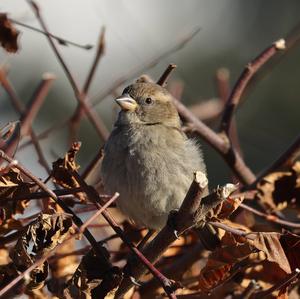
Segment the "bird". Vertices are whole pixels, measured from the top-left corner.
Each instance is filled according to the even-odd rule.
[[[116,203],[117,207],[138,226],[146,227],[150,230],[158,230],[166,225],[170,212],[178,210],[192,182],[194,173],[201,170],[206,176],[206,167],[201,148],[197,141],[188,138],[181,128],[181,121],[171,95],[164,87],[152,82],[135,82],[124,89],[122,95],[114,99],[121,109],[115,122],[114,127],[104,147],[104,155],[100,171],[100,176],[105,191],[111,194],[117,191],[120,195]]]

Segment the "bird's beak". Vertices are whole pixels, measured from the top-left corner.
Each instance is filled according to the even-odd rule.
[[[126,94],[127,95],[123,95],[120,97],[115,99],[115,100],[119,106],[120,106],[122,110],[127,111],[132,111],[132,112],[136,110],[137,106],[138,105],[136,101],[128,95]]]

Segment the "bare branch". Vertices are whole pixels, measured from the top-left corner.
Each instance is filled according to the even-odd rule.
[[[196,176],[184,200],[182,205],[177,214],[175,214],[175,225],[179,235],[191,227],[196,225],[197,221],[203,220],[208,211],[213,208],[225,199],[224,196],[229,196],[233,190],[231,184],[219,188],[209,195],[201,199],[201,195],[204,190],[202,187],[203,179],[199,183],[197,176]],[[155,263],[165,251],[177,238],[173,230],[167,223],[166,225],[157,235],[141,252],[147,257],[150,262]],[[146,272],[146,268],[142,264],[133,262],[134,263],[128,263],[125,268],[126,272],[133,276],[137,281]],[[132,286],[132,282],[129,276],[125,277],[118,290],[115,298],[121,298]]]
[[[28,0],[28,2],[31,6],[45,33],[51,46],[65,73],[74,91],[77,100],[83,109],[91,123],[100,137],[105,140],[106,140],[109,134],[107,129],[102,121],[98,116],[94,110],[87,104],[87,96],[83,93],[81,91],[73,75],[68,67],[65,62],[53,41],[48,29],[40,13],[38,5],[32,0]]]
[[[255,189],[257,183],[261,181],[264,177],[270,173],[275,171],[281,167],[288,166],[286,165],[290,164],[299,153],[300,143],[300,134],[295,140],[280,156],[276,161],[262,172],[261,172],[253,183],[248,186],[245,186],[244,189],[247,190]]]
[[[39,259],[30,266],[30,267],[20,274],[0,291],[0,297],[2,296],[12,288],[27,275],[37,267],[42,264],[52,255],[67,242],[81,235],[87,229],[88,225],[98,217],[110,204],[116,200],[119,195],[119,194],[116,193],[111,199],[84,223],[80,226],[78,231],[77,233],[72,235],[66,239],[52,250],[48,251],[43,257]]]
[[[175,64],[169,64],[165,71],[164,72],[159,79],[158,78],[157,84],[162,86],[164,87],[167,83],[167,81],[171,74],[177,67],[177,65]]]
[[[252,61],[248,64],[240,76],[235,85],[230,95],[228,101],[227,99],[226,104],[221,122],[221,132],[223,132],[227,135],[229,135],[229,131],[231,124],[232,118],[238,105],[243,94],[249,82],[255,73],[273,56],[279,51],[285,49],[285,42],[282,38],[274,43],[260,54]]]
[[[49,33],[52,38],[57,40],[57,42],[61,45],[66,45],[64,46],[71,45],[80,48],[84,49],[85,50],[89,50],[93,48],[93,45],[88,44],[86,45],[82,45],[77,43],[55,35],[51,33]],[[39,29],[29,25],[13,19],[9,18],[9,20],[15,24],[31,30],[42,34],[45,35],[47,35],[47,33]]]
[[[23,174],[29,178],[34,182],[53,199],[65,212],[72,215],[74,223],[79,227],[83,225],[83,223],[79,217],[69,208],[63,200],[62,200],[51,190],[40,180],[34,176],[31,172],[24,167],[22,166],[19,163],[15,165],[15,168],[19,169]],[[98,244],[92,235],[88,230],[85,230],[84,234],[92,246],[95,251],[96,254],[110,267],[110,263],[106,256],[103,252],[104,249]],[[7,161],[7,162],[11,162],[14,160],[8,156],[1,150],[0,151],[0,157]]]
[[[37,89],[34,93],[30,102],[29,103],[25,113],[22,113],[21,122],[21,134],[22,136],[26,135],[30,132],[32,124],[43,103],[46,96],[47,95],[55,77],[54,75],[46,73],[45,75],[44,73],[42,80]]]

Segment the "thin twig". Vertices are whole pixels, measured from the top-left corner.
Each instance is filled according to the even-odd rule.
[[[50,173],[50,168],[44,155],[36,135],[30,124],[31,124],[30,118],[26,117],[27,112],[33,116],[33,112],[31,112],[31,108],[33,110],[35,115],[39,109],[35,105],[40,106],[44,98],[47,94],[50,86],[53,80],[53,77],[45,76],[35,92],[32,98],[31,103],[37,103],[28,108],[28,111],[26,111],[26,108],[16,93],[12,85],[8,79],[5,71],[0,67],[0,80],[2,85],[10,97],[10,98],[15,110],[19,113],[24,122],[25,120],[25,125],[26,131],[30,133],[31,140],[37,153],[39,162],[45,169],[48,174]],[[17,140],[13,140],[9,145],[11,148],[17,145],[16,144]],[[6,147],[6,152],[10,155],[10,149]]]
[[[254,240],[256,238],[257,234],[258,233],[253,232],[249,233],[238,229],[233,228],[223,223],[211,221],[206,222],[217,228],[221,228],[222,229],[233,234],[244,237],[250,240]]]
[[[147,62],[143,65],[131,71],[124,76],[116,80],[115,83],[106,90],[102,92],[98,92],[94,97],[92,97],[93,102],[92,107],[98,104],[109,95],[115,91],[119,87],[125,83],[129,80],[140,75],[140,74],[145,72],[149,68],[153,67],[165,58],[178,51],[182,49],[188,43],[200,32],[201,28],[197,27],[176,41],[175,45],[165,50],[160,54]]]
[[[58,36],[51,33],[49,33],[52,38],[57,40],[59,44],[64,45],[70,45],[87,50],[89,50],[93,48],[94,46],[89,44],[85,45],[82,45],[77,43]],[[47,35],[47,33],[39,29],[27,24],[21,22],[13,19],[9,18],[10,21],[15,24],[26,28],[42,34],[45,35]]]
[[[245,90],[249,82],[255,73],[273,56],[280,50],[285,50],[285,41],[282,39],[280,39],[267,48],[252,61],[248,64],[240,76],[230,94],[229,98],[226,102],[226,104],[221,122],[221,126],[220,131],[225,133],[228,136],[231,124],[232,118],[238,105]]]
[[[162,86],[164,87],[167,83],[167,81],[171,74],[177,67],[177,65],[175,64],[169,64],[165,71],[164,72],[159,79],[158,78],[157,84]]]
[[[95,57],[88,75],[84,84],[83,91],[84,93],[88,93],[89,89],[95,74],[99,63],[102,56],[104,55],[105,51],[105,27],[102,27],[99,38],[98,43],[98,45]]]
[[[65,73],[73,89],[76,98],[86,114],[89,120],[95,129],[98,134],[100,138],[106,140],[109,134],[107,129],[103,122],[98,116],[94,110],[87,104],[87,96],[80,90],[79,86],[69,68],[66,64],[54,42],[44,21],[41,15],[40,10],[38,6],[35,2],[31,0],[27,0],[31,6],[44,31],[45,32],[51,47],[53,50]]]
[[[31,271],[43,263],[56,251],[60,248],[67,242],[76,237],[80,236],[86,230],[88,225],[98,217],[110,204],[116,200],[119,195],[119,194],[116,193],[111,199],[84,223],[80,226],[77,232],[66,239],[52,250],[48,252],[41,258],[36,261],[27,269],[23,272],[18,275],[18,276],[2,289],[0,291],[0,297],[2,296],[13,287],[27,275],[29,275]]]
[[[42,199],[50,196],[49,195],[47,192],[33,192],[29,194],[16,194],[18,195],[12,197],[6,198],[1,197],[1,205],[5,204],[10,201],[30,200],[32,200],[37,199],[35,200]],[[65,189],[51,190],[58,196],[60,196],[73,195],[77,193],[82,192],[82,189],[80,188],[73,188],[69,189]]]
[[[275,162],[258,175],[256,179],[253,183],[248,186],[244,186],[243,190],[250,190],[256,188],[257,183],[261,181],[264,177],[270,173],[275,171],[281,167],[287,166],[291,162],[289,161],[293,161],[296,155],[299,154],[300,144],[300,134],[295,140],[278,158]]]
[[[230,82],[229,84],[230,75],[229,71],[225,68],[220,68],[222,69],[217,70],[216,77],[216,84],[218,92],[219,97],[223,104],[226,109],[226,103],[229,97],[230,93]],[[239,141],[236,122],[235,118],[233,117],[232,123],[228,133],[228,136],[233,148],[243,157],[241,147]]]
[[[101,31],[98,43],[98,45],[95,57],[83,87],[83,94],[87,95],[93,79],[95,75],[97,67],[99,63],[101,58],[104,54],[105,50],[105,27],[103,27]],[[75,111],[70,120],[70,143],[74,142],[75,138],[76,140],[77,133],[82,116],[84,111],[80,103],[79,103]],[[87,100],[87,98],[84,99]]]
[[[281,289],[288,286],[289,285],[294,281],[298,281],[299,279],[300,270],[297,267],[293,272],[289,274],[281,281],[280,281],[273,286],[266,290],[256,293],[254,298],[257,299],[267,298],[270,295],[275,291],[279,289]]]
[[[175,284],[172,282],[159,271],[153,265],[137,248],[135,245],[130,242],[122,229],[116,222],[107,210],[103,210],[102,214],[105,219],[110,225],[115,232],[120,238],[128,247],[132,252],[140,261],[153,275],[153,276],[157,278],[161,284],[169,298],[175,299],[176,296],[174,292],[176,288]],[[98,194],[84,182],[80,176],[75,172],[73,174],[76,179],[81,187],[87,195],[90,201],[94,203],[99,209],[101,206],[99,203]]]
[[[20,170],[23,174],[29,178],[34,182],[54,200],[65,212],[72,215],[72,218],[75,224],[79,227],[83,225],[83,223],[79,217],[69,208],[63,200],[62,200],[51,190],[40,180],[34,176],[31,172],[24,167],[19,164],[16,164],[15,167]],[[85,230],[84,234],[88,241],[89,241],[98,257],[102,259],[110,267],[110,263],[106,256],[103,252],[103,249],[97,242],[94,238],[92,234],[87,230]],[[9,162],[13,162],[13,159],[8,156],[1,150],[0,151],[0,157],[5,160]]]
[[[300,223],[297,223],[289,221],[283,220],[274,215],[267,214],[257,210],[243,203],[242,203],[238,206],[254,214],[264,218],[268,221],[284,226],[295,228],[300,228]]]
[[[193,125],[194,132],[198,133],[201,137],[217,151],[219,152],[228,165],[239,179],[243,183],[247,185],[252,183],[256,178],[252,171],[249,168],[241,157],[230,145],[223,137],[215,132],[206,125],[201,121],[182,103],[173,97],[173,101],[181,117]]]
[[[26,111],[22,113],[21,122],[21,134],[22,136],[26,135],[30,132],[31,128],[36,116],[40,109],[44,101],[46,96],[49,92],[49,90],[55,78],[55,76],[49,73],[47,73],[43,75],[42,80],[37,88],[34,93],[31,100],[26,108]]]
[[[186,35],[179,39],[172,47],[167,49],[160,54],[144,64],[143,66],[138,68],[131,71],[126,75],[116,80],[114,84],[107,89],[100,93],[99,92],[93,97],[90,99],[93,100],[94,98],[93,104],[91,104],[91,107],[95,107],[98,104],[105,98],[109,95],[113,93],[114,91],[128,80],[138,76],[146,70],[154,66],[166,57],[180,50],[198,34],[201,28],[196,28],[190,32]],[[45,138],[52,132],[60,129],[68,124],[76,112],[76,109],[74,113],[69,120],[54,125],[38,135],[39,140]],[[19,147],[22,149],[30,144],[30,140]]]
[[[182,205],[175,217],[175,227],[179,235],[183,232],[192,227],[193,222],[195,226],[198,220],[201,224],[201,219],[203,220],[206,214],[217,205],[225,199],[224,196],[229,196],[232,191],[231,186],[227,185],[219,188],[215,191],[207,196],[201,199],[202,195],[200,190],[204,191],[202,185],[203,181],[202,178],[200,184],[196,176],[195,179],[191,185]],[[154,239],[153,238],[141,252],[148,258],[148,260],[154,264],[171,244],[177,239],[177,237],[170,225],[166,224],[164,228],[158,233]],[[127,263],[125,268],[129,274],[137,280],[146,272],[146,268],[142,264],[133,262],[134,263]],[[116,294],[116,298],[121,298],[132,286],[132,281],[127,275],[122,282]]]

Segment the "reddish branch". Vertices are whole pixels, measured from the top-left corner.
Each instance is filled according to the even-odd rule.
[[[224,138],[220,135],[215,132],[207,126],[194,115],[187,107],[177,100],[178,99],[173,98],[176,107],[179,113],[182,118],[193,126],[193,131],[197,133],[209,144],[217,151],[218,151],[232,170],[242,183],[247,185],[255,181],[255,176],[238,153],[231,147],[226,138]]]
[[[255,73],[273,56],[280,50],[285,50],[285,41],[282,39],[280,39],[267,48],[252,61],[248,64],[240,76],[235,85],[226,103],[221,123],[221,132],[223,132],[228,136],[231,123],[234,114],[236,109],[247,86],[249,82]]]
[[[66,39],[58,36],[51,33],[49,33],[51,37],[57,41],[60,45],[70,45],[87,50],[89,50],[93,48],[93,45],[88,44],[86,45],[82,45],[72,41]],[[39,29],[29,25],[13,19],[9,18],[10,21],[15,24],[29,29],[36,32],[40,33],[44,35],[48,35],[45,32]]]
[[[255,189],[258,182],[260,182],[264,177],[270,173],[275,171],[280,168],[286,166],[292,162],[297,155],[299,155],[300,143],[300,134],[296,139],[287,149],[287,150],[282,153],[275,162],[262,172],[261,172],[253,183],[248,186],[245,186],[244,189],[247,190]]]
[[[222,68],[217,71],[216,76],[216,84],[219,97],[225,107],[226,107],[226,103],[228,98],[230,94],[230,84],[229,82],[230,74],[228,70],[224,68]],[[232,146],[242,157],[242,151],[240,146],[239,141],[236,123],[235,119],[232,119],[232,124],[230,128],[228,133],[228,137],[232,144]]]
[[[160,54],[147,62],[143,65],[131,71],[124,76],[116,80],[114,84],[104,91],[96,94],[92,99],[96,99],[93,104],[93,107],[98,104],[104,99],[115,91],[119,87],[124,84],[129,80],[138,76],[150,68],[153,67],[161,61],[172,54],[180,50],[198,34],[201,28],[196,28],[188,33],[177,41],[174,46],[165,50]]]
[[[143,65],[143,66],[133,70],[124,76],[116,80],[115,83],[103,92],[99,93],[92,98],[97,98],[91,106],[94,107],[98,104],[105,98],[109,95],[115,92],[116,89],[128,81],[128,80],[138,76],[146,70],[154,66],[166,57],[180,50],[190,41],[197,35],[201,28],[196,28],[178,40],[173,47],[169,48],[156,57],[152,59],[148,62]],[[62,128],[67,125],[74,116],[77,110],[76,109],[74,113],[71,117],[70,120],[66,120],[47,129],[38,135],[38,140],[43,139],[47,137],[51,132],[56,131]],[[30,145],[30,141],[23,144],[20,148],[24,148],[26,146]]]
[[[230,184],[218,189],[209,195],[201,199],[203,191],[206,187],[202,176],[196,175],[184,200],[181,207],[178,212],[173,218],[176,230],[178,235],[198,224],[204,219],[206,214],[214,207],[224,200],[233,190],[231,189],[232,185]],[[142,251],[142,252],[152,264],[156,263],[161,256],[165,251],[177,238],[173,229],[167,224],[157,235]],[[125,268],[125,273],[127,273],[116,294],[116,298],[121,298],[133,285],[130,276],[137,280],[146,273],[146,268],[140,263],[136,261],[131,262],[129,261]]]
[[[286,276],[286,278],[281,281],[280,281],[270,288],[266,290],[256,293],[254,297],[255,299],[259,299],[266,298],[271,295],[274,291],[282,289],[288,287],[290,284],[299,280],[300,271],[297,267],[292,273]]]
[[[128,247],[134,255],[153,275],[161,284],[169,298],[176,298],[174,291],[176,290],[177,286],[160,272],[160,271],[155,268],[151,262],[145,256],[145,255],[140,252],[135,245],[131,243],[126,235],[120,226],[116,222],[107,210],[104,210],[102,214],[103,216],[110,225],[115,232],[120,238]],[[89,187],[79,175],[75,172],[72,173],[84,191],[87,195],[90,201],[94,203],[99,209],[101,208],[100,201],[97,192],[93,188]]]
[[[49,92],[49,90],[52,85],[53,81],[55,78],[55,76],[49,73],[45,73],[47,74],[44,74],[41,82],[34,93],[26,109],[22,114],[21,121],[21,135],[22,137],[26,135],[30,132],[31,128],[36,116],[38,113],[45,99]]]
[[[167,84],[167,80],[168,80],[171,74],[177,67],[177,65],[175,64],[169,64],[167,68],[160,78],[158,79],[157,84],[163,86],[165,86]]]
[[[78,237],[86,231],[89,224],[93,222],[96,218],[98,218],[101,213],[112,203],[116,200],[119,195],[119,194],[116,193],[111,199],[84,223],[79,227],[77,232],[66,239],[52,250],[49,251],[39,259],[33,263],[30,267],[20,274],[7,285],[3,288],[0,291],[0,297],[2,296],[12,288],[27,275],[36,268],[42,264],[60,248],[67,242],[74,238]]]
[[[89,120],[95,129],[101,139],[106,140],[109,134],[107,129],[102,121],[98,116],[94,110],[87,104],[87,95],[80,90],[79,86],[70,70],[66,64],[53,40],[45,23],[40,13],[38,5],[32,0],[28,0],[28,1],[36,15],[36,16],[40,23],[48,39],[49,43],[62,67],[74,91],[77,100],[86,114]]]
[[[272,215],[264,213],[255,209],[254,208],[242,203],[241,202],[240,207],[250,212],[261,217],[262,217],[268,221],[284,226],[295,228],[300,228],[300,223],[290,222],[292,221],[283,220],[279,218],[275,215]]]
[[[38,87],[34,93],[30,102],[27,109],[19,98],[11,84],[7,78],[6,72],[1,67],[0,72],[0,80],[2,85],[10,97],[10,98],[15,109],[19,114],[21,118],[21,128],[22,136],[30,133],[31,140],[37,153],[39,160],[40,164],[45,168],[48,174],[50,173],[50,168],[45,158],[37,137],[33,129],[32,128],[32,124],[35,116],[38,112],[44,100],[48,93],[54,79],[54,76],[50,75],[44,75],[42,80]],[[11,152],[11,148],[14,148],[18,144],[17,135],[13,141],[12,139],[5,151],[10,154]]]
[[[105,48],[105,28],[103,27],[100,34],[98,45],[95,57],[90,70],[88,74],[82,91],[84,95],[87,95],[93,79],[95,75],[96,71],[97,68],[101,58],[104,54]],[[80,122],[84,112],[81,104],[79,103],[73,115],[70,120],[71,142],[75,140]]]
[[[80,227],[84,224],[83,223],[79,217],[67,206],[65,202],[61,199],[51,190],[40,180],[34,176],[31,172],[24,167],[18,163],[18,164],[15,165],[15,168],[19,169],[22,173],[33,181],[36,185],[40,187],[40,189],[44,191],[67,213],[72,215],[72,218],[75,224],[79,227]],[[92,246],[94,250],[96,255],[103,260],[103,262],[107,264],[108,267],[112,266],[103,251],[104,250],[97,242],[94,238],[92,234],[87,229],[83,232],[85,236]],[[0,151],[0,157],[10,163],[14,160],[13,159],[5,154],[1,149]]]

